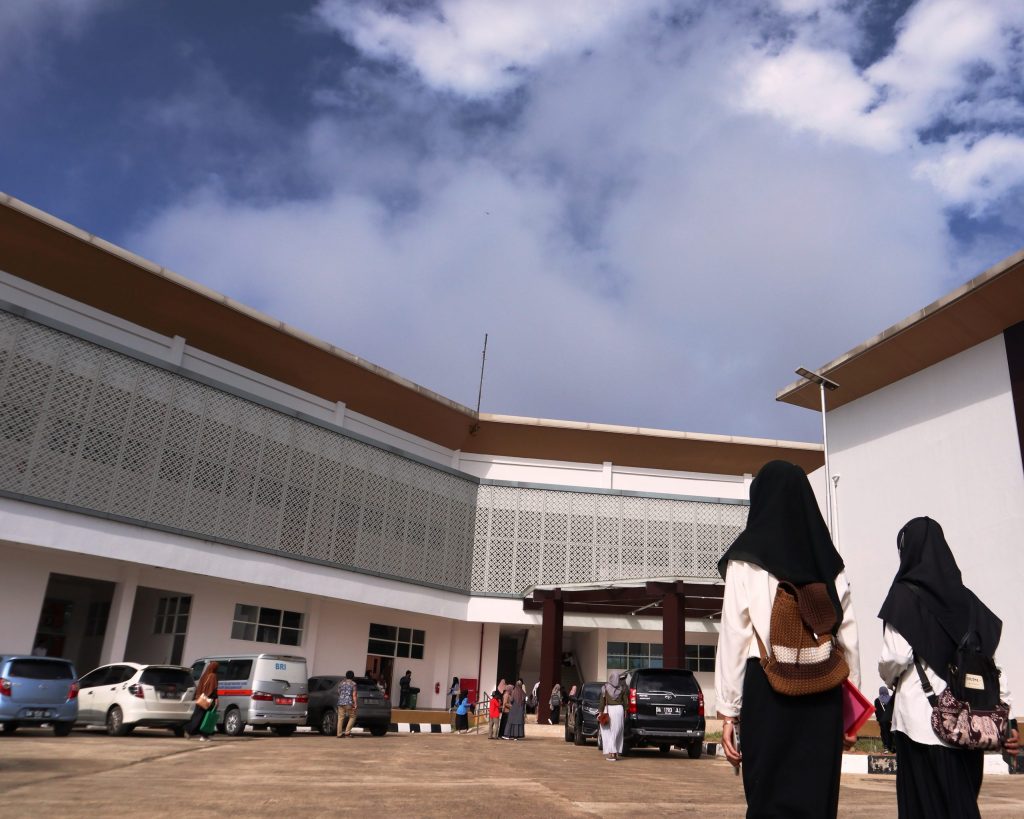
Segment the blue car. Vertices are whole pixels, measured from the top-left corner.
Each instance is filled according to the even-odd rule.
[[[14,733],[18,728],[50,724],[56,736],[68,736],[78,716],[78,685],[76,672],[72,663],[65,659],[25,655],[0,654],[0,721],[4,735]]]

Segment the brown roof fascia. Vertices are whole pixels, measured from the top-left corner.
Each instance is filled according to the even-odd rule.
[[[114,245],[0,192],[0,269],[42,287],[168,337],[181,336],[191,346],[327,400],[343,402],[347,408],[454,450],[491,455],[591,463],[611,462],[623,466],[730,475],[754,474],[768,459],[787,458],[810,472],[824,462],[820,445],[484,414],[478,417],[473,410]]]
[[[995,336],[1024,319],[1024,250],[999,263],[960,287],[815,371],[838,383],[840,388],[827,394],[828,409],[833,409],[862,397],[953,356]],[[815,410],[820,410],[819,387],[802,379],[779,390],[776,400]]]

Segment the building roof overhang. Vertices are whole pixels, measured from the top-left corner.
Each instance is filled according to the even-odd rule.
[[[814,371],[838,383],[840,388],[828,393],[828,409],[834,409],[862,397],[953,356],[995,336],[1024,319],[1024,250],[987,270],[967,283],[832,361]],[[780,390],[776,400],[820,411],[819,387],[811,381],[801,379]]]
[[[180,336],[196,348],[329,401],[343,403],[349,409],[448,448],[477,454],[592,463],[610,462],[624,466],[727,475],[755,474],[767,460],[788,459],[810,472],[824,462],[820,444],[814,444],[477,413],[463,405],[126,250],[0,192],[0,270],[168,337]]]
[[[725,585],[718,582],[667,579],[641,581],[633,580],[613,582],[602,585],[590,584],[584,586],[536,587],[527,590],[523,605],[525,611],[542,611],[546,600],[560,600],[564,613],[630,616],[661,616],[663,612],[663,600],[668,593],[682,595],[684,616],[693,619],[718,617],[721,613]]]

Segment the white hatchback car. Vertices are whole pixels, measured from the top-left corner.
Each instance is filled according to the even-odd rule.
[[[121,663],[98,667],[79,680],[79,698],[77,725],[103,725],[111,736],[124,736],[138,726],[172,729],[176,736],[182,736],[194,706],[193,697],[195,685],[188,668],[164,665],[142,665],[135,663]]]

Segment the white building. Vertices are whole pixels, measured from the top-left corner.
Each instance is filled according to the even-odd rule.
[[[834,509],[838,522],[838,540],[852,584],[859,626],[864,687],[870,691],[881,643],[881,623],[876,617],[898,566],[896,534],[908,520],[927,515],[941,523],[966,583],[1004,622],[998,657],[1016,694],[1016,712],[1024,701],[1024,607],[1021,594],[1024,560],[1024,252],[1002,262],[955,291],[818,370],[841,387],[828,395],[827,422],[831,471],[838,478]],[[779,391],[779,400],[819,410],[818,388],[802,381]],[[822,469],[816,475],[818,488],[825,486]]]
[[[663,627],[657,604],[638,603],[651,581],[685,581],[678,591],[679,642],[713,706],[715,602],[685,595],[718,582],[715,563],[745,522],[750,475],[771,458],[785,458],[813,471],[823,460],[819,445],[486,415],[474,412],[0,193],[0,613],[4,651],[29,651],[38,645],[76,661],[81,673],[104,661],[185,662],[212,653],[278,651],[306,656],[313,674],[375,669],[393,683],[408,668],[426,706],[440,706],[452,676],[479,680],[489,690],[501,675],[536,679],[542,667],[539,612],[532,602],[557,587],[589,599],[615,584],[615,602],[565,604],[564,637],[554,651],[564,681],[603,679],[609,667],[661,662]]]

